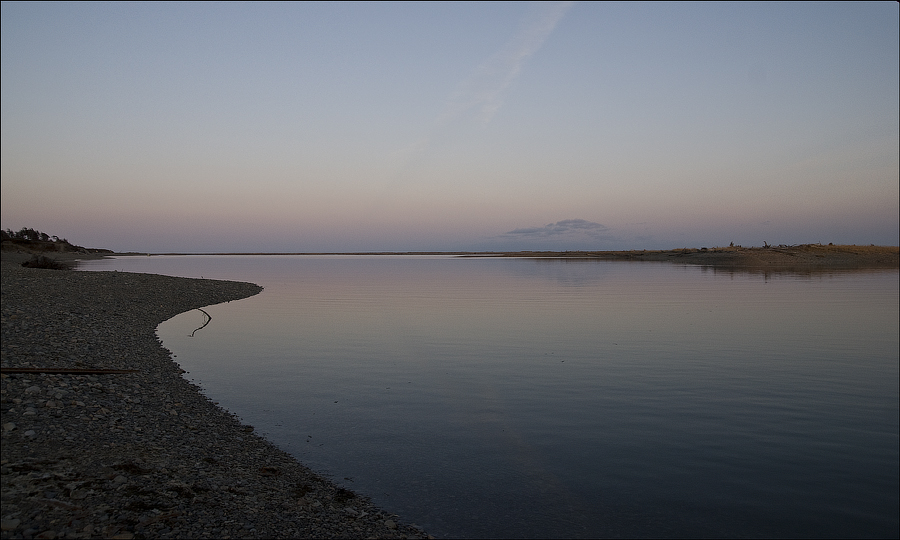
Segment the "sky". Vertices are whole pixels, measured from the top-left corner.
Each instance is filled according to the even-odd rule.
[[[84,246],[143,252],[299,252],[634,249],[813,243],[900,245],[900,11],[896,2],[710,3],[74,3],[2,2],[0,229],[34,228]]]

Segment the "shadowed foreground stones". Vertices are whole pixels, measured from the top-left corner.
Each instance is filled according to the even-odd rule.
[[[426,533],[311,472],[200,394],[197,388],[182,378],[182,373],[155,336],[155,328],[164,320],[190,309],[251,296],[262,290],[253,284],[111,272],[74,272],[32,269],[4,262],[2,267],[1,364],[3,368],[31,367],[137,369],[134,373],[93,375],[34,373],[0,375],[2,511],[0,517],[1,538],[294,538],[298,537],[367,538],[425,538]]]

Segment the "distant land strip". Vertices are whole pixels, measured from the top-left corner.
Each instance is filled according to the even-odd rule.
[[[761,247],[746,247],[740,246],[687,248],[664,250],[629,250],[607,251],[598,250],[552,251],[412,251],[399,252],[381,251],[357,252],[262,252],[174,253],[118,252],[106,250],[79,248],[80,252],[46,251],[4,241],[2,248],[4,259],[25,262],[33,254],[45,254],[64,261],[105,258],[111,256],[206,255],[298,255],[311,256],[334,255],[373,256],[450,256],[476,258],[495,257],[596,260],[669,262],[678,264],[733,268],[812,269],[820,270],[839,269],[900,268],[900,246],[811,244],[789,245],[765,245]]]
[[[120,253],[116,255],[342,255],[436,255],[466,257],[554,258],[561,259],[578,259],[667,262],[682,264],[727,267],[798,267],[821,268],[900,268],[900,246],[877,246],[802,244],[755,247],[734,246],[707,248],[688,248],[665,250],[573,251],[528,251],[504,252],[436,251],[383,252],[328,252],[264,253]]]
[[[525,252],[501,254],[508,257],[543,257],[632,261],[650,261],[721,267],[836,268],[900,268],[900,246],[867,246],[804,244],[789,246],[784,245],[757,247],[734,246],[711,248],[687,248],[667,250],[592,251],[540,252]]]

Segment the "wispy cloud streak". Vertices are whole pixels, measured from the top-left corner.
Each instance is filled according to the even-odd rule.
[[[515,35],[502,47],[474,70],[470,77],[461,82],[432,126],[428,134],[403,149],[398,153],[405,161],[428,147],[435,133],[455,120],[471,112],[481,125],[487,125],[503,104],[503,94],[520,73],[527,60],[539,50],[574,2],[535,2],[522,19]]]
[[[407,168],[427,151],[435,138],[451,124],[466,115],[471,115],[482,126],[487,125],[502,106],[504,93],[520,73],[527,60],[540,49],[574,2],[533,2],[523,17],[514,36],[503,46],[476,68],[468,78],[461,82],[431,126],[422,137],[399,149],[390,156],[393,171],[386,174],[387,182],[382,196],[396,191],[404,181]]]
[[[571,6],[572,2],[537,3],[523,19],[516,34],[498,51],[479,66],[470,77],[461,84],[436,122],[438,127],[470,111],[474,111],[481,123],[487,124],[501,107],[503,94],[519,74],[528,58],[538,51]]]

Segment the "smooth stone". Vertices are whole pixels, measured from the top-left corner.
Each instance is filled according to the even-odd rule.
[[[18,519],[5,519],[0,522],[0,530],[5,531],[12,531],[22,522]]]

